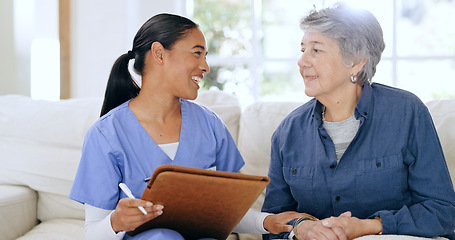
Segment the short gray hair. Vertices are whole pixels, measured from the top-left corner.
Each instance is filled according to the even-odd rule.
[[[313,9],[309,15],[303,18],[300,23],[301,29],[306,32],[316,32],[335,40],[338,44],[340,48],[343,62],[346,66],[350,66],[352,62],[356,63],[360,62],[361,58],[365,58],[366,62],[364,66],[357,76],[357,83],[361,85],[367,84],[371,84],[372,78],[376,71],[376,66],[379,62],[385,46],[382,29],[379,23],[372,13],[366,10],[354,9],[343,3],[336,3],[333,7],[325,8],[319,11]]]

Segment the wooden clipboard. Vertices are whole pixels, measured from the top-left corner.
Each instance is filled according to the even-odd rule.
[[[171,165],[162,165],[156,169],[141,198],[156,204],[160,204],[164,206],[162,215],[142,225],[133,231],[127,233],[131,236],[152,228],[165,228],[172,229],[180,233],[187,239],[211,238],[220,239],[226,239],[265,188],[270,182],[268,177],[220,171],[215,171]]]

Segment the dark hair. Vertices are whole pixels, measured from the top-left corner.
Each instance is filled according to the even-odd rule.
[[[163,13],[154,16],[144,23],[137,33],[134,39],[132,50],[120,56],[115,62],[111,70],[107,85],[102,108],[100,116],[102,116],[114,108],[128,100],[135,97],[139,94],[140,88],[133,78],[128,70],[128,64],[130,59],[135,58],[134,71],[138,74],[142,76],[145,64],[145,57],[154,42],[160,42],[165,49],[171,49],[175,42],[185,37],[188,30],[199,27],[198,25],[188,18],[176,15]]]

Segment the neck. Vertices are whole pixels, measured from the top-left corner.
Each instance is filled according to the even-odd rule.
[[[140,91],[138,96],[131,100],[129,106],[135,115],[139,117],[144,118],[151,120],[155,120],[164,122],[168,119],[170,119],[181,116],[180,107],[180,99],[164,91],[162,86],[157,86],[155,83],[153,86],[147,85],[143,85]]]
[[[345,120],[350,117],[354,114],[355,108],[362,92],[362,86],[355,84],[354,87],[346,91],[339,95],[333,95],[326,97],[318,99],[324,106],[324,120],[331,122],[339,122]]]

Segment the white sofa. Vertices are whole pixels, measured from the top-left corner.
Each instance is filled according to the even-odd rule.
[[[0,230],[3,240],[19,239],[24,240],[69,240],[84,239],[84,211],[82,205],[67,198],[76,172],[81,152],[81,148],[85,133],[99,116],[102,99],[74,99],[55,102],[36,100],[24,96],[14,95],[0,96]],[[257,102],[247,107],[242,111],[236,97],[219,91],[200,92],[196,101],[214,110],[223,120],[233,136],[246,163],[241,172],[256,175],[267,175],[270,155],[270,138],[273,132],[284,116],[302,103]],[[453,146],[455,142],[455,99],[432,101],[427,104],[433,116],[453,178],[455,175],[455,150]],[[240,234],[240,239],[261,239],[260,235],[248,234]],[[262,194],[254,205],[255,209],[260,209],[264,197]]]

